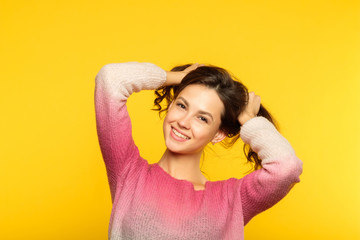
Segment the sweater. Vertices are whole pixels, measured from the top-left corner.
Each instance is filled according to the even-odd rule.
[[[132,127],[126,104],[128,98],[132,93],[142,90],[153,90],[163,85],[166,80],[166,71],[152,63],[128,62],[107,64],[100,69],[95,79],[95,102],[96,124],[99,143],[107,174],[111,194],[112,206],[108,235],[108,239],[173,239],[205,240],[233,239],[244,239],[244,226],[256,215],[272,206],[282,199],[299,179],[302,172],[302,161],[298,158],[289,142],[281,135],[270,121],[263,117],[256,117],[247,121],[240,129],[240,136],[244,143],[249,144],[262,160],[262,168],[252,172],[240,179],[234,178],[218,181],[207,181],[203,190],[195,190],[193,184],[187,180],[174,178],[156,163],[150,164],[141,156],[132,136]]]

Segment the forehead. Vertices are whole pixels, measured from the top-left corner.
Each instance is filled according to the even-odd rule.
[[[220,118],[222,111],[223,113],[224,106],[216,91],[203,85],[195,84],[191,84],[182,90],[177,97],[176,99],[183,98],[189,103],[189,107],[201,111],[206,111],[210,113],[214,116],[218,116]]]

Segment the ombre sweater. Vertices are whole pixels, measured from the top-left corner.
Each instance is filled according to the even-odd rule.
[[[169,239],[208,240],[231,239],[244,239],[244,226],[256,215],[274,205],[286,195],[295,183],[300,181],[299,177],[302,172],[302,162],[297,156],[289,143],[266,118],[256,117],[249,120],[241,127],[240,136],[243,141],[249,144],[262,160],[262,168],[251,173],[240,179],[235,178],[219,181],[207,181],[204,190],[195,190],[191,182],[174,178],[161,168],[157,163],[150,164],[140,156],[139,151],[133,140],[131,123],[126,104],[127,98],[134,92],[159,88],[166,80],[166,71],[152,63],[128,62],[124,63],[114,63],[103,66],[96,76],[95,87],[95,102],[97,133],[102,154],[106,167],[113,205],[109,225],[109,239],[141,239],[152,240]]]

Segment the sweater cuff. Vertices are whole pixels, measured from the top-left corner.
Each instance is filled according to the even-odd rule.
[[[287,140],[279,133],[275,127],[269,120],[262,116],[258,116],[253,118],[249,120],[241,127],[240,136],[244,143],[249,144],[252,149],[257,153],[262,160],[262,163],[270,162],[273,159],[285,156],[295,155],[295,151]]]

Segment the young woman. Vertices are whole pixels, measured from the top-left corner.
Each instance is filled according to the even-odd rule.
[[[98,137],[107,172],[113,205],[109,227],[109,239],[238,239],[243,239],[243,229],[252,217],[274,205],[286,195],[295,183],[300,181],[299,177],[302,172],[302,161],[298,159],[291,145],[276,129],[270,115],[260,104],[260,97],[252,92],[248,93],[246,87],[232,78],[228,72],[221,68],[196,64],[179,66],[167,72],[153,63],[128,62],[108,64],[101,68],[96,77],[95,94],[95,105]],[[160,112],[166,111],[163,128],[166,150],[158,163],[150,164],[141,157],[132,137],[131,123],[126,106],[127,99],[132,93],[145,90],[156,90],[157,97],[154,102]],[[202,174],[199,168],[200,158],[204,148],[210,141],[214,144],[220,142],[232,144],[239,136],[248,147],[246,154],[248,160],[254,162],[256,170],[240,179],[232,178],[221,181],[208,181]],[[164,110],[160,104],[165,99],[166,105]]]

